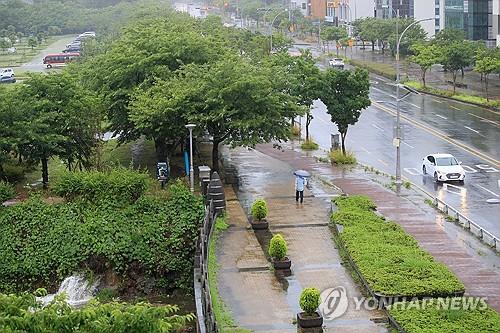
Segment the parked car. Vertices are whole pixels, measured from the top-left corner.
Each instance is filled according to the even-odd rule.
[[[80,46],[70,46],[72,47],[68,47],[61,52],[66,53],[73,53],[77,52],[76,53],[80,52],[81,49]]]
[[[344,69],[345,66],[344,61],[343,59],[339,58],[334,58],[329,60],[329,65],[334,68],[337,69]]]
[[[463,182],[465,178],[465,171],[461,165],[461,164],[453,155],[449,154],[431,154],[423,158],[422,167],[422,172],[424,176],[428,174],[432,176],[435,182],[458,181]]]
[[[4,69],[0,69],[0,78],[7,77],[14,77],[15,75],[14,70],[11,68],[2,68]]]
[[[72,43],[66,45],[66,48],[74,47],[79,46],[77,47],[81,46],[81,41],[75,41],[71,42]]]
[[[7,83],[14,83],[16,82],[16,78],[13,76],[2,76],[4,77],[0,77],[0,84]]]

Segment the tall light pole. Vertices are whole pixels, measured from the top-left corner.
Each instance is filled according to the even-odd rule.
[[[285,9],[280,12],[275,16],[270,25],[270,53],[272,53],[273,46],[272,45],[273,26],[275,21],[278,17],[280,15],[288,11],[288,9]]]
[[[396,34],[398,37],[396,48],[396,90],[397,105],[396,126],[396,137],[394,141],[394,145],[396,146],[396,178],[395,182],[396,186],[396,190],[399,195],[402,183],[401,174],[401,153],[400,149],[401,143],[401,135],[400,112],[400,100],[401,102],[400,93],[400,44],[403,37],[406,32],[413,26],[420,23],[425,21],[434,20],[434,18],[421,19],[413,22],[405,28],[399,36],[398,26],[399,16],[399,9],[398,7],[397,14]]]
[[[194,124],[188,124],[184,126],[189,130],[190,140],[190,191],[193,192],[194,192],[194,177],[193,158],[193,142],[192,133],[193,129],[197,126]]]

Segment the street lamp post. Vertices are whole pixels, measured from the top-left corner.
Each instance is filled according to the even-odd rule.
[[[403,37],[406,32],[413,26],[422,22],[427,21],[435,19],[432,18],[421,19],[413,22],[405,28],[399,36],[398,26],[399,16],[399,8],[397,9],[397,15],[396,34],[398,37],[396,48],[396,69],[397,73],[396,78],[396,95],[397,103],[396,107],[397,111],[396,120],[396,136],[394,144],[396,147],[396,178],[395,182],[396,186],[396,190],[399,195],[402,183],[401,172],[401,153],[400,149],[401,143],[401,135],[400,112],[400,102],[402,98],[400,98],[400,44]]]
[[[270,25],[270,53],[272,53],[273,46],[272,45],[273,26],[275,21],[278,17],[280,15],[288,11],[288,9],[285,9],[277,14],[272,21]]]
[[[190,140],[190,191],[193,192],[194,192],[194,177],[193,158],[193,142],[192,133],[193,129],[197,126],[194,124],[188,124],[184,126],[189,130]]]

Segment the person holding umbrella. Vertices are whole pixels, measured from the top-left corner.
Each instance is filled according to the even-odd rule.
[[[304,191],[305,186],[307,186],[307,178],[310,177],[310,173],[304,170],[298,170],[293,173],[296,177],[295,181],[296,197],[296,202],[299,202],[299,197],[300,199],[300,203],[303,203]]]

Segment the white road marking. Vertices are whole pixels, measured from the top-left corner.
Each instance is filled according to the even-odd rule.
[[[473,113],[469,113],[469,115],[473,116],[480,119],[484,122],[486,122],[496,125],[498,127],[500,124],[496,121],[491,120],[474,114]]]
[[[441,104],[445,102],[435,99],[432,100],[438,103],[442,103]]]
[[[413,106],[419,109],[421,109],[421,107],[415,104],[408,102],[407,101],[408,104]]]
[[[480,134],[480,132],[478,132],[478,131],[467,126],[463,126],[468,129],[469,129],[469,130],[474,132],[478,134]]]
[[[422,175],[421,171],[416,168],[404,168],[403,170],[405,171],[411,175],[416,176],[418,176]]]
[[[371,125],[381,131],[384,132],[384,129],[380,127],[375,124],[372,123]]]
[[[487,164],[477,164],[479,165],[475,165],[478,169],[483,170],[489,173],[495,172],[499,172],[500,171],[493,167],[492,167]]]
[[[500,180],[498,180],[498,186],[500,189]]]
[[[499,195],[496,193],[478,184],[474,184],[478,187],[479,187],[484,190],[497,197],[500,197],[500,195]]]
[[[461,110],[461,109],[452,105],[450,105],[448,106],[456,110]]]
[[[401,141],[402,143],[413,149],[415,148],[415,147],[409,144],[402,140]]]
[[[447,120],[447,117],[441,116],[443,115],[435,114],[436,116],[441,118]]]
[[[395,99],[397,99],[397,97],[396,96],[386,92],[380,89],[379,88],[371,87],[372,89],[380,92],[391,97]]]
[[[389,166],[389,164],[384,161],[380,159],[377,160],[386,166]]]
[[[363,147],[361,147],[362,150],[369,154],[371,154],[368,150]]]

